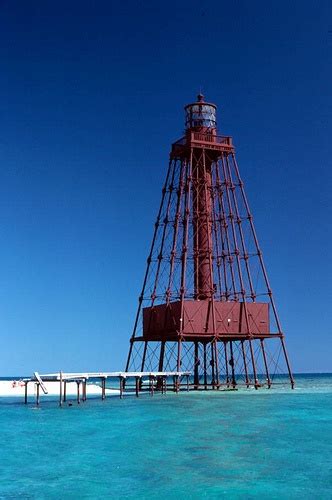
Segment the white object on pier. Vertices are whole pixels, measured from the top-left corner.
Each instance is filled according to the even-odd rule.
[[[42,379],[38,372],[34,372],[34,376],[35,378],[38,382],[44,393],[44,394],[48,394],[48,391],[45,385],[44,384]]]

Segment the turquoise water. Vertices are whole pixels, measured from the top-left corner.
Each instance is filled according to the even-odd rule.
[[[142,499],[227,498],[332,498],[332,375],[318,376],[297,376],[297,390],[282,389],[217,393],[212,391],[149,396],[145,395],[139,398],[129,397],[122,400],[112,397],[103,402],[91,399],[87,403],[59,409],[54,402],[43,401],[40,408],[5,398],[0,398],[0,424],[1,440],[0,463],[0,498],[44,499],[129,498]]]

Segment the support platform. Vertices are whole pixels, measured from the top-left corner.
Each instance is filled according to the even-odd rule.
[[[45,384],[49,383],[58,384],[59,388],[59,406],[62,406],[67,400],[67,384],[74,381],[77,385],[77,395],[76,399],[78,404],[87,400],[88,393],[87,388],[88,381],[94,380],[96,384],[100,384],[102,400],[105,400],[107,395],[106,384],[107,380],[109,380],[117,383],[117,387],[113,387],[107,388],[114,391],[121,399],[126,394],[134,394],[138,397],[142,392],[153,394],[155,390],[165,394],[168,388],[176,392],[185,387],[188,391],[190,387],[190,372],[180,371],[128,372],[85,372],[67,373],[60,371],[55,373],[43,374],[35,372],[33,377],[23,379],[24,385],[24,403],[28,405],[28,385],[32,383],[36,385],[36,390],[35,397],[37,407],[40,403],[40,388],[47,395]]]

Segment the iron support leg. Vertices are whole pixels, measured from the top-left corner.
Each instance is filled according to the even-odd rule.
[[[178,345],[177,362],[177,371],[179,372],[181,369],[181,355],[182,345],[182,341],[180,340],[178,341]]]
[[[264,363],[266,374],[268,384],[268,388],[272,387],[271,386],[271,381],[268,369],[268,367],[265,350],[264,346],[264,342],[262,338],[260,341],[261,345],[261,348],[263,356]]]
[[[127,361],[126,366],[126,370],[124,371],[128,371],[129,370],[130,362],[133,346],[134,343],[132,339],[130,339],[130,345]]]
[[[165,349],[165,341],[162,341],[161,343],[160,352],[159,363],[158,367],[158,371],[161,372],[163,371],[163,365]]]
[[[215,362],[215,369],[216,381],[217,389],[221,388],[220,387],[219,372],[219,357],[218,344],[216,339],[215,339],[213,344],[214,348],[215,356],[214,354]]]
[[[288,371],[291,384],[291,388],[294,389],[295,382],[293,377],[287,353],[285,345],[284,340],[285,339],[281,338],[281,342],[283,351],[287,366]]]
[[[211,364],[212,378],[211,380],[212,388],[215,389],[215,364],[214,341],[212,341],[211,344]]]
[[[241,345],[242,351],[243,359],[245,374],[245,380],[247,388],[249,387],[249,382],[247,366],[245,351],[244,345],[244,341],[241,341]]]
[[[233,349],[233,343],[234,342],[230,341],[230,351],[231,357],[229,362],[231,367],[232,375],[232,384],[233,388],[235,388],[237,384],[236,382],[235,375],[235,371]]]
[[[253,373],[254,377],[254,385],[255,389],[258,389],[259,385],[259,383],[257,377],[256,365],[255,361],[254,352],[252,344],[252,340],[249,340],[250,351],[252,360]]]
[[[204,341],[203,346],[203,350],[204,368],[204,387],[206,391],[207,389],[207,357],[206,348],[206,344]]]
[[[229,374],[228,360],[227,347],[227,342],[225,341],[223,342],[224,346],[225,364],[225,368],[226,382],[228,388],[229,386],[229,381],[230,383]]]
[[[199,362],[200,364],[199,357],[199,347],[198,342],[195,342],[194,363],[194,389],[196,389],[197,391],[199,384]]]
[[[144,347],[142,361],[141,368],[141,372],[145,371],[144,370],[145,361],[146,355],[147,350],[148,342],[145,342]]]

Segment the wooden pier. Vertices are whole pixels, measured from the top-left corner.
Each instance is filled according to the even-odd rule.
[[[179,392],[181,386],[189,390],[189,382],[190,372],[181,372],[179,371],[169,372],[107,372],[67,373],[60,371],[56,373],[44,374],[34,373],[33,377],[24,379],[24,403],[28,405],[28,385],[32,383],[36,385],[36,394],[35,392],[36,405],[40,405],[40,390],[47,395],[48,393],[45,383],[50,383],[59,384],[59,406],[61,407],[67,400],[67,383],[72,382],[77,384],[76,400],[78,404],[87,400],[87,385],[89,380],[99,381],[101,390],[101,399],[105,400],[107,395],[106,386],[107,380],[113,381],[117,383],[117,387],[107,388],[118,391],[119,398],[123,398],[126,393],[138,396],[143,392],[153,395],[155,391],[165,394],[169,388],[175,392]]]

